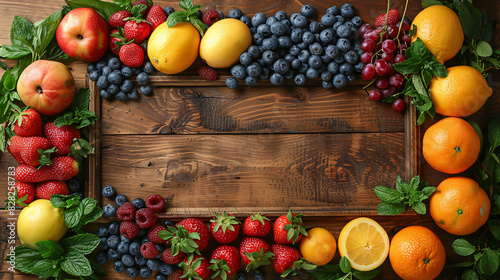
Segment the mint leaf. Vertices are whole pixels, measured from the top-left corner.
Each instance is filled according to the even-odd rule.
[[[457,239],[452,243],[452,247],[456,253],[462,256],[468,256],[472,254],[476,251],[476,248],[466,240],[461,238],[462,239]]]
[[[340,266],[340,268],[343,273],[347,273],[351,271],[351,267],[349,259],[345,256],[343,257],[342,257],[339,264]]]
[[[33,266],[33,274],[38,275],[40,278],[45,279],[50,277],[57,273],[59,273],[61,269],[60,268],[57,260],[43,259],[42,259]]]
[[[482,41],[478,41],[476,47],[476,53],[481,57],[488,57],[492,55],[493,54],[493,50],[491,46],[488,42]]]
[[[174,12],[168,16],[167,21],[167,25],[168,27],[172,27],[181,22],[188,22],[188,15],[186,12],[180,11],[176,11]]]
[[[74,251],[69,251],[65,253],[64,258],[60,263],[62,269],[67,273],[74,276],[88,276],[92,274],[92,269],[90,265],[89,260],[81,253]]]
[[[497,271],[500,264],[499,254],[495,251],[489,248],[487,248],[484,252],[482,257],[479,262],[479,266],[482,271],[485,275],[491,276],[492,275]]]
[[[417,214],[424,215],[426,214],[426,207],[424,203],[420,202],[416,202],[416,203],[412,205],[412,208]]]
[[[404,75],[408,75],[416,73],[418,73],[423,64],[423,60],[418,57],[412,57],[408,59],[407,59],[403,62],[394,64],[393,66],[395,70]]]
[[[405,211],[406,207],[406,205],[401,203],[389,203],[385,201],[382,200],[379,204],[377,209],[377,213],[380,215],[397,215],[401,214]]]
[[[62,246],[56,242],[51,240],[44,240],[46,241],[42,241],[36,242],[36,245],[42,257],[46,259],[56,260],[60,258],[64,252],[64,250]]]
[[[66,209],[64,213],[64,221],[67,227],[70,229],[76,226],[79,222],[83,214],[83,207],[80,203],[77,207],[66,208]]]
[[[384,186],[376,186],[374,190],[375,190],[376,195],[383,201],[390,203],[398,203],[402,201],[403,199],[402,193],[396,190],[394,190]]]
[[[179,2],[179,6],[186,11],[190,12],[189,11],[193,8],[193,5],[192,0],[180,0]]]
[[[23,246],[19,246],[15,248],[15,269],[25,273],[32,274],[33,272],[33,268],[36,263],[43,259],[40,252]]]
[[[429,63],[429,66],[431,70],[433,75],[439,77],[443,77],[441,78],[447,77],[448,74],[446,66],[434,60]]]
[[[378,276],[382,271],[384,266],[383,265],[383,264],[381,265],[375,269],[370,271],[363,271],[353,270],[353,276],[358,279],[361,280],[369,280],[374,278]]]
[[[51,15],[39,24],[35,23],[34,27],[34,31],[35,35],[33,42],[34,48],[39,56],[43,54],[47,47],[54,37],[58,26],[62,18],[62,10],[59,10]]]
[[[307,272],[313,277],[317,279],[326,280],[334,280],[343,275],[342,270],[341,270],[339,265],[333,265],[329,264],[322,266],[318,266],[318,267]]]
[[[83,215],[85,215],[89,214],[93,211],[97,204],[97,202],[95,199],[91,198],[84,198],[81,202],[81,203],[83,206]]]
[[[95,248],[99,245],[100,239],[98,236],[90,233],[79,234],[71,237],[64,238],[59,242],[66,252],[77,252],[83,254],[89,254],[94,251]]]
[[[85,111],[89,109],[90,96],[90,92],[89,88],[81,88],[75,95],[72,102],[71,107],[73,111],[79,110],[80,111]]]
[[[204,36],[205,30],[205,24],[200,20],[196,18],[197,19],[191,18],[189,18],[189,22],[196,28],[202,37]]]

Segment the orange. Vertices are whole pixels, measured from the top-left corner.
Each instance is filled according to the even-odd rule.
[[[420,226],[410,226],[401,230],[392,238],[390,248],[389,257],[392,268],[396,272],[398,276],[405,280],[410,280],[435,279],[440,273],[445,265],[446,255],[444,246],[438,237],[428,228]]]
[[[196,28],[192,24],[184,22],[179,23],[172,27],[168,27],[166,22],[159,25],[152,33],[148,41],[147,48],[148,56],[153,66],[159,71],[168,74],[175,74],[183,71],[193,64],[198,55],[198,50],[200,42],[200,35]]]
[[[353,220],[346,224],[340,233],[338,241],[338,246],[341,257],[346,256],[349,260],[352,268],[361,271],[370,271],[380,266],[385,260],[389,252],[389,239],[385,230],[375,221],[369,218],[361,217]]]
[[[466,121],[460,118],[453,117],[449,117],[439,121],[428,128],[424,135],[422,148],[423,156],[430,166],[439,171],[450,174],[456,174],[464,171],[474,164],[478,157],[480,150],[480,139],[473,127]]]
[[[325,265],[330,262],[333,258],[335,254],[337,246],[336,241],[334,237],[331,232],[323,228],[313,228],[308,231],[308,236],[303,237],[300,242],[299,248],[302,255],[307,261],[315,264],[319,266]]]
[[[432,217],[439,227],[451,234],[460,235],[467,235],[473,233],[486,223],[490,210],[490,203],[487,193],[473,180],[466,177],[454,177],[443,180],[430,198],[429,207],[429,211]]]
[[[462,117],[468,116],[478,111],[492,94],[492,90],[488,85],[486,80],[480,72],[474,68],[469,66],[455,66],[447,69],[448,75],[446,78],[434,77],[429,85],[430,95],[437,113],[447,116]]]
[[[416,31],[412,39],[412,44],[418,37],[423,41],[427,48],[436,58],[438,62],[442,63],[454,57],[461,49],[464,39],[463,30],[458,16],[453,10],[443,5],[433,5],[421,11],[414,19],[411,25],[412,29],[414,24],[416,27]]]

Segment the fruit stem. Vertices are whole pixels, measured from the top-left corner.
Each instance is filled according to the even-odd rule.
[[[387,3],[387,5],[386,16],[384,25],[386,26],[387,25],[388,17],[390,6],[390,0],[388,0]]]
[[[398,27],[398,32],[396,38],[400,39],[399,38],[400,32],[402,28],[403,24],[407,9],[408,3],[410,1],[406,0],[404,11],[402,16],[399,28]],[[411,29],[411,26],[410,27]]]

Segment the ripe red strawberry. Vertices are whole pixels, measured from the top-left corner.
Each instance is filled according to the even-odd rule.
[[[164,242],[166,241],[159,237],[158,233],[161,231],[167,230],[166,227],[158,224],[156,224],[152,226],[148,232],[147,236],[150,241],[156,244],[161,244],[166,243]]]
[[[32,109],[28,109],[20,113],[16,111],[15,113],[16,119],[15,117],[13,132],[18,136],[26,136],[24,137],[33,136],[42,136],[42,121],[39,113]]]
[[[145,10],[140,13],[145,16],[149,11],[150,8],[152,4],[152,0],[137,0],[133,3],[133,7],[141,4],[146,5],[146,9]]]
[[[215,219],[210,220],[211,224],[210,231],[212,235],[216,241],[222,244],[226,244],[230,243],[236,239],[238,235],[240,226],[240,221],[231,214],[224,213],[223,215],[219,214],[220,213],[215,213]]]
[[[277,273],[282,274],[287,270],[293,267],[294,262],[298,261],[301,256],[300,251],[295,248],[289,246],[277,244],[274,244],[271,246],[274,257],[271,261],[274,269]]]
[[[53,146],[49,139],[37,136],[27,137],[13,136],[10,140],[10,145],[8,146],[8,150],[17,161],[21,164],[26,164],[31,166],[48,165],[52,163],[49,155],[54,152]]]
[[[388,13],[387,22],[386,24],[386,13],[383,14],[378,17],[377,18],[375,22],[375,27],[377,28],[385,24],[390,25],[396,25],[399,21],[399,13],[397,9],[390,9]]]
[[[146,207],[150,209],[155,213],[160,212],[164,209],[165,204],[165,200],[164,199],[161,195],[157,194],[154,194],[147,197],[145,204],[146,202]]]
[[[303,225],[302,220],[303,214],[292,214],[291,209],[287,214],[281,216],[275,221],[273,230],[274,238],[275,242],[279,244],[294,244],[299,241],[303,235],[307,236],[306,228]]]
[[[14,205],[19,206],[26,206],[34,200],[35,194],[35,185],[31,183],[16,182],[11,188],[9,195],[13,195],[14,197],[14,202],[13,200]],[[12,201],[8,200],[8,198],[5,202],[8,203]]]
[[[210,81],[214,81],[219,79],[219,78],[215,70],[207,66],[202,66],[197,69],[199,75],[205,80]]]
[[[252,216],[248,217],[244,222],[243,227],[243,233],[248,236],[265,237],[269,233],[271,228],[271,224],[268,218],[264,216],[263,216],[259,213],[257,213]]]
[[[136,212],[136,210],[134,206],[131,202],[126,202],[118,208],[116,212],[119,219],[123,221],[130,221],[134,220]]]
[[[117,27],[124,27],[126,21],[124,19],[132,16],[130,12],[126,10],[122,10],[116,12],[111,15],[108,21],[108,26],[112,29],[117,29]]]
[[[125,65],[129,67],[135,68],[139,67],[143,64],[144,60],[144,52],[143,48],[139,45],[135,43],[130,43],[124,45],[120,47],[119,56],[121,62]]]
[[[137,225],[141,228],[147,228],[151,227],[156,224],[157,220],[157,217],[151,209],[147,208],[143,208],[136,211],[136,215],[135,217]]]
[[[65,156],[60,157],[56,157],[52,159],[52,164],[49,166],[42,166],[39,170],[35,167],[23,164],[16,167],[14,176],[17,181],[34,183],[54,180],[59,181],[65,181],[70,179],[78,174],[79,168],[77,161],[73,157]]]
[[[145,258],[149,259],[153,259],[157,257],[159,254],[160,253],[158,249],[154,243],[150,242],[145,242],[147,243],[143,243],[140,248],[141,255]]]
[[[118,30],[111,30],[109,34],[109,41],[108,46],[110,51],[117,55],[119,55],[119,51],[121,46],[118,44],[121,43],[123,41],[124,37],[122,38],[118,37],[120,36],[120,34]]]
[[[270,264],[270,259],[273,255],[271,251],[271,248],[267,242],[260,238],[254,237],[244,237],[240,244],[239,250],[240,256],[246,266],[247,271],[254,269],[262,265],[266,265]]]
[[[43,131],[46,138],[48,138],[53,145],[57,150],[53,155],[59,156],[68,155],[71,151],[71,145],[75,142],[72,140],[81,138],[80,133],[77,129],[72,126],[68,125],[64,125],[60,127],[55,126],[54,122],[47,122],[43,127]]]
[[[140,230],[138,226],[134,222],[130,221],[122,221],[120,225],[120,234],[124,236],[129,239],[131,239],[135,238],[138,234]]]
[[[184,271],[184,275],[188,274],[187,279],[205,279],[209,277],[210,275],[209,264],[206,258],[200,255],[194,255],[194,256],[191,260],[189,256],[184,257],[183,262],[181,262],[180,266],[182,267]]]
[[[156,5],[155,5],[150,8],[150,10],[147,15],[146,20],[151,23],[151,33],[161,24],[165,22],[166,22],[167,16],[165,12],[160,6]]]
[[[125,24],[124,28],[124,32],[125,38],[129,41],[134,40],[133,42],[137,44],[141,44],[150,34],[150,28],[151,30],[150,24],[142,19],[135,18],[135,19],[128,20]]]
[[[184,271],[181,269],[177,269],[173,272],[172,277],[172,279],[175,280],[182,280],[187,278],[181,278],[182,275],[183,277]]]
[[[217,11],[213,9],[208,9],[203,13],[202,18],[202,22],[210,26],[219,20],[219,15]]]
[[[177,255],[173,256],[172,257],[172,252],[171,248],[167,248],[162,252],[161,259],[166,263],[173,265],[179,264],[183,259],[186,255],[184,252],[180,251],[179,251]]]
[[[183,220],[176,224],[176,228],[179,225],[183,226],[189,233],[193,233],[194,232],[198,233],[198,234],[200,238],[199,240],[194,240],[198,246],[198,250],[201,251],[205,249],[207,247],[209,240],[210,235],[207,226],[200,219],[194,218],[187,218]]]
[[[65,182],[63,181],[49,181],[45,182],[36,184],[35,189],[35,197],[41,199],[50,199],[51,195],[56,194],[64,195],[68,195],[69,191]]]
[[[213,252],[210,258],[210,262],[212,265],[208,268],[214,271],[211,278],[214,278],[219,275],[222,279],[226,279],[230,275],[234,274],[238,271],[240,267],[241,261],[238,248],[231,246],[227,245],[223,245],[216,248]]]

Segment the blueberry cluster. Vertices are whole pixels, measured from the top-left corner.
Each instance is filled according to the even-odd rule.
[[[256,268],[258,269],[253,270],[253,276],[254,280],[265,280],[266,277],[265,272],[266,271],[261,268]],[[247,280],[248,278],[247,272],[245,270],[241,270],[236,273],[236,280]]]
[[[140,96],[139,92],[146,96],[152,94],[152,88],[149,84],[150,80],[149,76],[154,70],[154,68],[150,61],[145,61],[141,67],[137,68],[131,68],[123,65],[118,57],[113,55],[111,55],[106,58],[95,63],[89,63],[87,66],[87,72],[91,80],[96,82],[99,89],[99,93],[100,97],[110,100],[115,99],[120,101],[139,100]],[[137,88],[132,81],[133,76],[139,85]]]
[[[310,19],[314,14],[314,8],[310,5],[303,5],[299,13],[295,13],[288,17],[286,12],[278,11],[274,16],[268,17],[262,13],[257,13],[251,18],[242,14],[241,10],[235,9],[229,11],[229,17],[239,19],[249,26],[253,39],[253,44],[240,57],[239,62],[231,68],[232,77],[226,78],[226,84],[230,89],[238,86],[239,80],[244,80],[247,85],[253,85],[259,80],[269,80],[274,85],[281,85],[286,79],[294,79],[295,84],[300,86],[305,84],[307,79],[321,79],[323,88],[342,88],[355,79],[355,73],[361,73],[365,63],[360,62],[359,58],[362,53],[361,46],[361,40],[358,33],[358,29],[362,24],[361,18],[355,15],[355,10],[352,4],[343,4],[340,9],[336,6],[329,7],[319,21],[311,21]]]

